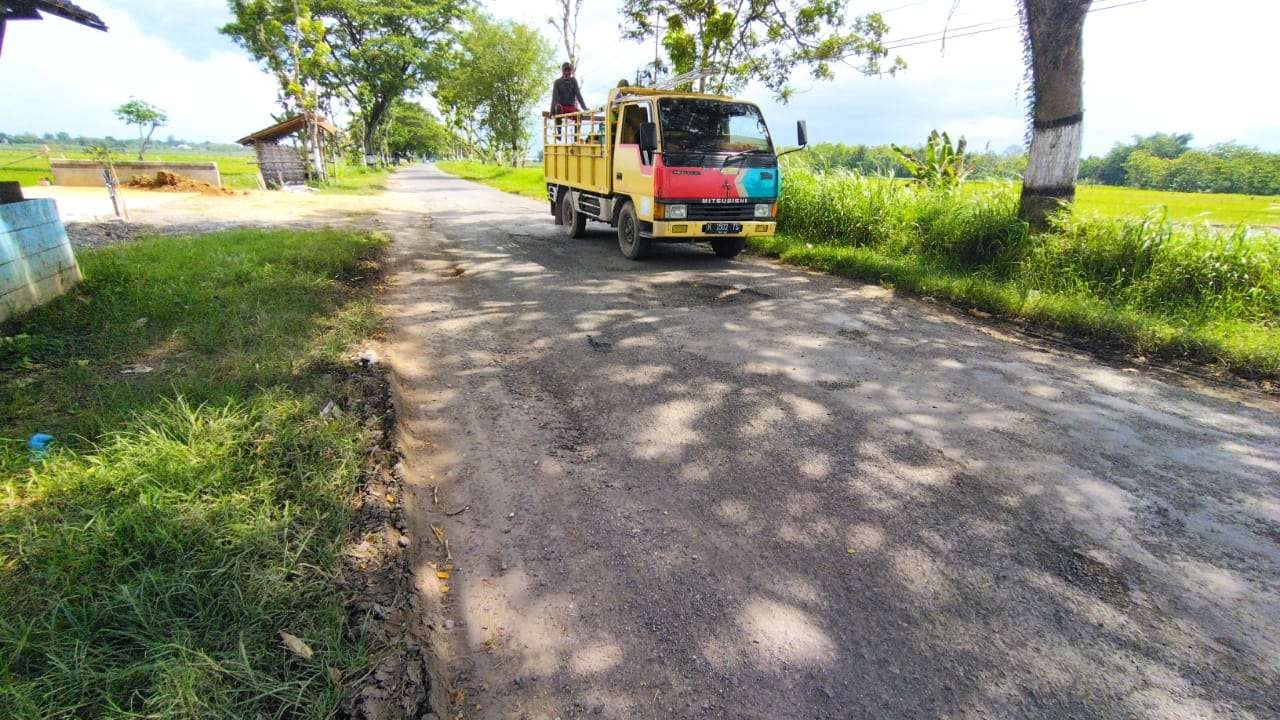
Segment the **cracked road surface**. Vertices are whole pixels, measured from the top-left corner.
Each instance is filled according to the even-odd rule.
[[[397,207],[413,204],[430,213],[388,212],[382,218],[395,235],[385,307],[393,327],[388,345],[394,371],[420,591],[435,603],[434,638],[441,666],[465,718],[1275,718],[1280,710],[1280,414],[1275,399],[1232,389],[1198,387],[1154,370],[1128,370],[1018,336],[929,302],[756,259],[722,261],[703,246],[660,246],[654,258],[637,264],[620,257],[612,231],[597,225],[583,240],[562,239],[540,202],[515,197],[420,166],[394,176]],[[443,591],[432,525],[443,529],[455,567]]]

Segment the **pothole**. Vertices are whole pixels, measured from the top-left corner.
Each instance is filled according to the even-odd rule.
[[[773,296],[752,288],[742,288],[723,284],[695,282],[691,283],[667,283],[651,286],[652,292],[658,295],[664,305],[711,305],[748,303],[771,299]]]

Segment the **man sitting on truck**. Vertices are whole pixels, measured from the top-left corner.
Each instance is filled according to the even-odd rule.
[[[578,82],[574,76],[574,66],[566,61],[562,66],[562,76],[554,81],[553,86],[551,104],[551,115],[556,116],[578,112],[586,109],[586,103],[582,96]],[[558,136],[563,120],[558,118],[556,124]]]

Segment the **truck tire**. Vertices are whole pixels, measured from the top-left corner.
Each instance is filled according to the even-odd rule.
[[[570,192],[564,192],[561,197],[560,204],[560,219],[563,226],[563,232],[566,237],[575,239],[583,237],[585,233],[586,216],[581,213],[575,206]]]
[[[651,239],[640,236],[640,228],[633,204],[627,201],[619,212],[617,224],[619,245],[622,254],[629,259],[638,260],[646,256],[650,247]]]
[[[721,238],[711,240],[712,248],[717,255],[724,258],[734,258],[742,252],[746,244],[745,238]]]

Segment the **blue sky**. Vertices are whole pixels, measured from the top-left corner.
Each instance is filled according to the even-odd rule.
[[[111,109],[134,95],[168,109],[172,124],[161,133],[199,140],[231,141],[268,123],[275,109],[275,83],[216,30],[228,17],[225,0],[80,0],[112,25],[105,35],[58,20],[11,24],[0,61],[0,130],[128,135],[128,130],[112,117]],[[1280,93],[1276,93],[1275,29],[1280,26],[1280,3],[1251,0],[1148,0],[1091,14],[1086,24],[1085,151],[1096,154],[1133,134],[1162,130],[1194,133],[1198,145],[1232,140],[1280,151]],[[844,69],[831,83],[797,78],[798,95],[786,106],[775,104],[761,88],[747,88],[744,95],[761,103],[777,135],[789,142],[795,119],[807,119],[812,139],[853,143],[920,142],[933,127],[969,138],[971,147],[999,150],[1021,142],[1025,127],[1020,43],[1015,29],[949,39],[944,52],[938,43],[899,49],[910,67],[896,77],[866,78]],[[582,17],[580,74],[589,103],[601,102],[608,88],[652,58],[652,46],[617,39],[618,0],[585,0]],[[894,39],[942,29],[953,0],[848,0],[851,13],[883,9]],[[1015,16],[1016,0],[961,0],[950,24],[959,27]],[[551,0],[486,0],[491,13],[532,23],[552,37],[544,19],[554,12]],[[1128,0],[1094,0],[1097,8],[1120,4]]]

